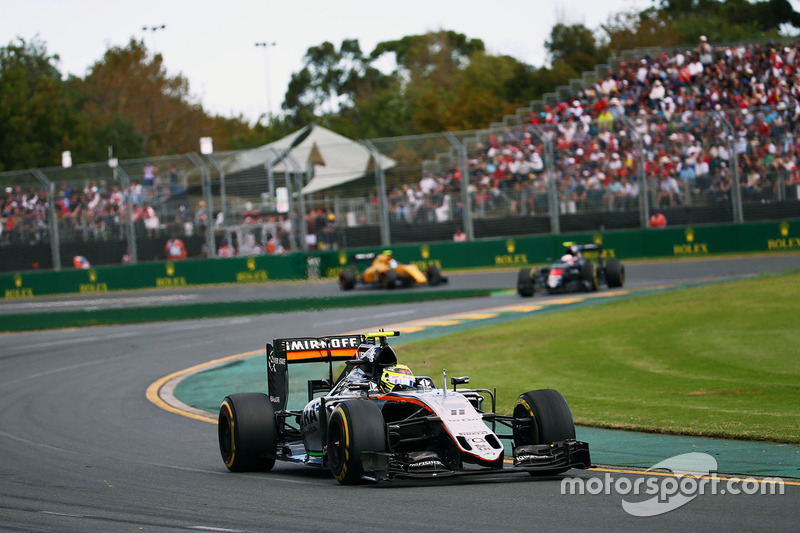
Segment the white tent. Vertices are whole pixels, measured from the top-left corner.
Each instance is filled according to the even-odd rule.
[[[313,179],[302,189],[305,194],[323,190],[355,180],[374,170],[371,151],[362,144],[345,137],[323,127],[312,124],[281,139],[254,149],[243,151],[223,165],[225,172],[229,174],[258,166],[262,166],[273,163],[273,172],[279,173],[290,172],[305,172],[310,161],[314,167]],[[396,165],[395,161],[381,154],[379,163],[384,171]]]

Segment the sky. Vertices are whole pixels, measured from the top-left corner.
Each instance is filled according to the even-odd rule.
[[[200,102],[207,112],[227,117],[242,116],[252,124],[267,110],[277,114],[292,74],[301,71],[306,50],[328,40],[338,48],[344,39],[357,39],[364,54],[370,53],[378,43],[439,30],[450,30],[483,40],[489,55],[508,55],[537,68],[548,64],[544,44],[556,23],[583,24],[594,30],[612,14],[633,9],[638,11],[652,5],[652,0],[448,0],[406,0],[402,2],[383,2],[379,0],[230,0],[224,1],[198,0],[0,0],[0,46],[6,46],[21,37],[27,41],[37,38],[45,43],[48,54],[61,56],[57,66],[62,74],[83,77],[111,46],[125,46],[132,37],[144,41],[149,51],[162,54],[168,76],[182,75],[188,79],[193,100]],[[258,42],[271,44],[263,48],[254,44]]]

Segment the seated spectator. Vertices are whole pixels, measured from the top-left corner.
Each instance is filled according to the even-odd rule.
[[[659,207],[655,207],[653,214],[650,216],[649,223],[649,228],[663,229],[666,227],[667,221],[665,215],[661,211]]]
[[[220,246],[217,252],[217,256],[222,258],[235,257],[236,253],[235,249],[229,243],[227,239],[223,239],[220,244]]]
[[[164,247],[167,260],[184,260],[187,256],[187,252],[183,241],[173,234]]]
[[[275,237],[271,232],[267,236],[267,243],[265,247],[266,253],[271,255],[284,253],[284,248],[280,240]]]
[[[90,269],[91,265],[89,261],[86,257],[81,255],[75,254],[73,258],[73,264],[75,268],[80,269]]]

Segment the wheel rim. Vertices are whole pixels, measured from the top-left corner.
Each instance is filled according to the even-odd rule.
[[[524,422],[514,424],[513,429],[514,442],[518,445],[522,445],[535,444],[534,440],[531,436],[532,428],[531,424],[533,420],[529,411],[521,405],[517,405],[514,410],[513,413],[514,418],[529,418]]]
[[[343,421],[339,419],[333,424],[329,430],[329,437],[328,448],[332,471],[333,469],[336,473],[340,469],[344,459],[345,454],[344,445],[344,441],[342,437],[343,431],[342,425]]]
[[[224,460],[226,464],[230,463],[233,451],[233,436],[231,416],[229,411],[227,405],[223,405],[220,414],[218,426],[219,440],[220,449]]]

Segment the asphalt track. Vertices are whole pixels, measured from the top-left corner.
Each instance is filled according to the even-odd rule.
[[[520,302],[514,293],[488,298],[356,308],[346,311],[307,312],[13,334],[0,336],[0,531],[430,531],[567,529],[582,530],[795,530],[800,519],[800,483],[786,480],[783,495],[702,494],[672,512],[648,518],[631,516],[622,507],[622,500],[644,500],[612,491],[596,494],[562,495],[562,477],[537,479],[521,474],[442,479],[431,482],[402,481],[341,488],[326,472],[299,466],[280,464],[269,474],[229,474],[220,461],[214,425],[164,410],[145,398],[145,390],[163,377],[219,357],[259,350],[276,330],[284,337],[367,329],[380,325]],[[720,260],[629,264],[627,288],[738,276],[800,267],[800,254]],[[339,291],[330,281],[317,283],[195,289],[175,293],[215,301],[283,296],[277,294],[316,295]],[[452,276],[450,287],[459,288],[481,284],[500,288],[514,285],[515,273],[497,272]],[[139,292],[117,295],[47,299],[79,306],[112,305],[120,298],[162,298],[167,292]],[[571,471],[567,477],[601,482],[609,478],[672,480],[635,471]],[[38,300],[1,303],[16,306],[42,303]]]

